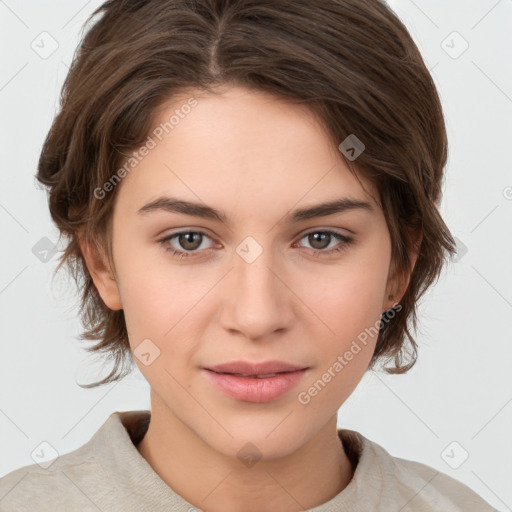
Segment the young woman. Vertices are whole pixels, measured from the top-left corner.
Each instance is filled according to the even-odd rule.
[[[416,344],[408,325],[416,326],[417,301],[439,275],[447,255],[455,253],[455,243],[438,210],[448,145],[441,104],[432,79],[406,28],[383,1],[357,0],[111,0],[102,5],[79,47],[63,89],[62,104],[42,150],[37,177],[49,190],[50,214],[69,244],[60,261],[72,270],[82,293],[83,338],[98,341],[93,348],[113,359],[116,367],[97,386],[124,377],[134,361],[151,386],[151,411],[115,411],[87,444],[43,467],[36,464],[16,470],[0,480],[1,511],[49,510],[263,512],[408,511],[492,511],[491,507],[465,485],[425,465],[395,457],[356,431],[337,429],[337,412],[368,369],[385,362],[389,373],[405,373],[416,361]]]

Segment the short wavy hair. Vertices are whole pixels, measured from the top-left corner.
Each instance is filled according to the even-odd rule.
[[[109,180],[126,159],[127,154],[146,140],[156,112],[176,94],[193,89],[214,92],[219,85],[238,85],[308,105],[322,122],[336,147],[352,133],[366,146],[356,161],[339,152],[353,174],[364,176],[376,185],[390,234],[392,246],[392,269],[410,279],[398,309],[382,320],[370,369],[379,361],[392,364],[384,369],[389,373],[405,373],[417,362],[417,346],[410,329],[417,330],[417,301],[439,277],[447,254],[456,254],[455,243],[439,212],[443,174],[447,159],[447,138],[441,102],[432,78],[406,27],[383,0],[108,0],[92,13],[84,26],[90,25],[77,48],[61,92],[59,109],[42,148],[36,178],[47,187],[50,213],[66,243],[56,272],[66,263],[81,293],[80,315],[84,330],[79,339],[98,342],[85,350],[102,353],[115,362],[110,374],[98,382],[81,387],[94,387],[120,379],[132,370],[133,362],[123,310],[111,311],[100,298],[78,244],[81,236],[105,249],[113,268],[111,248],[111,219],[118,187],[99,201],[94,192]],[[414,270],[410,273],[408,230],[421,230],[422,237]]]

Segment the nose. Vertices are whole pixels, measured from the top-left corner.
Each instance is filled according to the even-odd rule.
[[[221,321],[223,328],[230,331],[235,331],[252,340],[262,340],[279,331],[283,332],[290,328],[295,318],[296,299],[287,282],[286,275],[282,265],[276,265],[271,250],[265,250],[253,261],[245,259],[234,253],[233,267],[227,278]]]

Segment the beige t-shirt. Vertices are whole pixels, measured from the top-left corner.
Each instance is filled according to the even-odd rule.
[[[58,457],[46,469],[35,463],[18,469],[0,478],[0,512],[54,512],[58,511],[103,512],[170,512],[196,512],[200,510],[185,500],[166,484],[139,453],[135,445],[142,439],[149,425],[150,410],[114,412],[88,442],[78,449]],[[356,466],[352,480],[340,493],[327,502],[308,510],[312,512],[413,512],[497,512],[468,487],[454,479],[424,464],[391,456],[385,449],[355,431],[339,428],[338,433],[349,456]]]

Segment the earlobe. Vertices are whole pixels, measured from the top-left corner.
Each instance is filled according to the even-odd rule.
[[[386,298],[384,302],[384,310],[391,308],[392,306],[400,301],[404,295],[409,285],[411,275],[415,267],[421,245],[422,235],[422,231],[416,231],[411,228],[408,229],[409,235],[407,242],[408,246],[407,250],[410,262],[410,267],[406,275],[400,272],[393,263],[388,281],[388,286],[386,290]]]
[[[112,271],[104,250],[99,245],[92,241],[87,241],[81,238],[79,244],[88,269],[97,290],[102,299],[107,307],[112,310],[119,310],[123,309],[121,299],[117,282]]]

